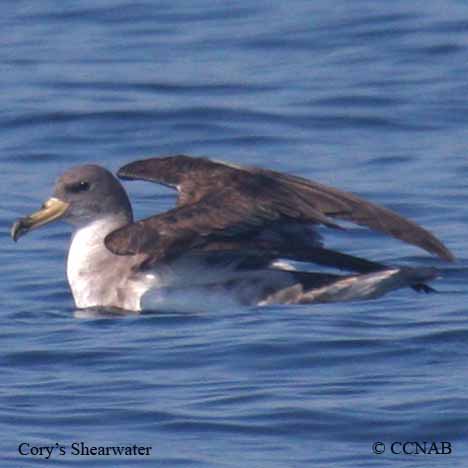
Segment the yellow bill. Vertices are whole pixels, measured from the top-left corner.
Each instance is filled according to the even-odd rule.
[[[69,204],[54,197],[52,197],[44,203],[40,210],[26,217],[16,220],[11,229],[11,236],[15,242],[22,236],[31,230],[52,222],[63,217],[69,206]]]

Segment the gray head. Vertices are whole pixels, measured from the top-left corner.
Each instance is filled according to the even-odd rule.
[[[68,208],[64,215],[64,219],[73,224],[82,225],[103,217],[118,215],[125,216],[127,223],[132,220],[132,209],[127,194],[119,181],[107,170],[97,165],[83,165],[68,170],[57,180],[54,188],[53,197],[68,204]]]
[[[121,220],[122,225],[132,221],[132,209],[127,194],[118,180],[107,170],[97,165],[85,165],[72,168],[67,171],[57,179],[52,197],[46,201],[40,210],[24,218],[17,220],[12,228],[11,235],[15,241],[22,235],[33,229],[58,219],[63,219],[77,226],[85,225],[96,220],[111,217]]]

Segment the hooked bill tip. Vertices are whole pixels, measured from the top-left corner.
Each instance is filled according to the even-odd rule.
[[[10,233],[11,237],[16,243],[17,241],[25,231],[26,230],[22,219],[17,219],[12,226]]]

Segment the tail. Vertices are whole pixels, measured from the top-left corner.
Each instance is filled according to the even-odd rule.
[[[263,299],[257,305],[284,304],[301,304],[335,302],[375,299],[391,291],[405,287],[418,285],[427,292],[425,288],[431,289],[423,283],[435,279],[438,275],[437,270],[430,268],[391,268],[366,274],[342,276],[318,273],[298,272],[292,272],[297,282],[293,285],[274,292]]]

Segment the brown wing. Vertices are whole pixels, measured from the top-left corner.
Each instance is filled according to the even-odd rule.
[[[169,211],[123,227],[109,234],[105,240],[106,246],[114,253],[124,255],[145,254],[151,257],[154,262],[173,258],[182,252],[193,250],[201,251],[209,244],[220,241],[231,242],[244,242],[255,237],[259,232],[272,223],[298,219],[308,222],[319,222],[331,227],[338,227],[295,194],[281,187],[272,192],[265,187],[257,187],[257,179],[253,179],[253,183],[245,182],[243,192],[234,187],[225,187],[217,193],[208,194],[198,202],[181,206]],[[252,190],[257,194],[252,197]]]
[[[205,158],[195,158],[183,155],[146,159],[129,163],[118,170],[118,177],[125,180],[144,180],[162,184],[178,190],[179,194],[177,205],[180,206],[198,201],[206,195],[219,191],[226,187],[226,183],[232,183],[232,178],[236,179],[243,171],[239,169],[222,163],[218,163]]]
[[[332,227],[339,227],[330,220],[336,218],[360,224],[418,246],[447,260],[455,259],[450,251],[430,232],[390,210],[366,201],[352,194],[301,178],[272,171],[255,168],[234,166],[205,159],[185,156],[146,159],[128,164],[119,170],[118,176],[125,179],[139,179],[157,182],[177,188],[179,192],[178,208],[162,215],[155,216],[123,228],[108,236],[106,244],[111,251],[121,254],[131,254],[144,252],[148,254],[165,249],[170,253],[177,246],[199,245],[215,239],[255,233],[272,222],[289,222],[320,223]]]
[[[448,261],[456,259],[446,246],[430,232],[414,222],[403,217],[389,209],[376,205],[348,192],[343,191],[298,177],[270,171],[259,170],[260,172],[266,172],[276,179],[287,185],[293,190],[301,194],[307,199],[314,199],[318,209],[328,217],[341,219],[361,225],[391,236],[411,244],[415,245]],[[340,210],[340,203],[346,207]]]

